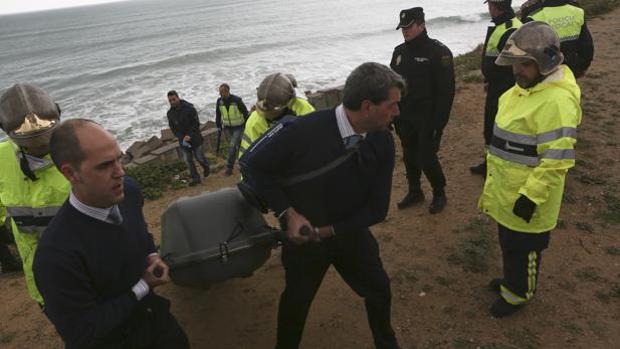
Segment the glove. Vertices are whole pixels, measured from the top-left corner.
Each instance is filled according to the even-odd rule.
[[[524,220],[528,223],[531,221],[532,217],[537,205],[526,196],[522,194],[515,202],[513,209],[513,213]]]

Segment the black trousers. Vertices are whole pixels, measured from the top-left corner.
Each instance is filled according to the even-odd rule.
[[[285,245],[282,252],[282,259],[285,270],[286,285],[280,299],[278,315],[277,343],[276,349],[298,348],[309,309],[328,267],[333,264],[346,283],[360,296],[364,298],[369,325],[377,348],[398,348],[396,337],[391,325],[391,297],[390,282],[381,261],[377,242],[368,229],[346,238],[338,236],[321,243],[310,243],[299,246]]]
[[[409,187],[409,192],[417,192],[421,191],[421,177],[422,171],[429,181],[435,194],[444,194],[444,188],[446,184],[446,180],[440,163],[437,154],[440,146],[441,138],[441,133],[434,137],[434,131],[427,126],[419,125],[414,125],[404,122],[400,122],[395,124],[396,131],[399,136],[403,150],[403,158],[406,170]]]
[[[533,297],[536,290],[542,256],[542,251],[548,247],[550,236],[550,232],[532,234],[514,231],[498,223],[499,241],[502,253],[503,261],[504,283],[501,292],[501,296],[509,303],[517,305],[525,303]]]

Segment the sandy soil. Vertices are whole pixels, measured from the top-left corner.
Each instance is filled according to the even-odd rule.
[[[620,159],[620,122],[620,83],[618,62],[620,38],[617,34],[620,9],[590,22],[596,45],[596,57],[588,77],[580,81],[583,90],[584,118],[579,134],[577,167],[570,172],[560,226],[552,235],[551,245],[544,255],[538,294],[531,304],[511,318],[499,320],[491,318],[486,309],[496,297],[486,289],[487,282],[501,273],[495,225],[477,212],[476,203],[484,179],[469,174],[468,167],[481,159],[483,90],[480,84],[459,84],[455,106],[444,138],[441,155],[448,182],[449,205],[443,214],[431,216],[427,213],[427,204],[402,211],[396,210],[396,203],[405,193],[404,167],[400,161],[395,171],[391,208],[387,221],[372,229],[380,242],[383,261],[392,279],[393,299],[393,323],[402,348],[617,348],[620,337]],[[284,282],[279,250],[275,250],[270,260],[250,278],[232,280],[204,290],[186,289],[171,285],[163,286],[159,291],[172,300],[174,313],[186,330],[194,348],[270,348],[274,345],[277,303]],[[314,302],[305,330],[302,348],[372,348],[363,302],[347,287],[334,270],[330,269]],[[62,344],[54,329],[27,295],[21,275],[0,275],[0,348],[60,348]],[[152,232],[159,236],[159,218],[168,203],[179,197],[233,185],[234,179],[216,173],[201,186],[170,192],[162,199],[146,203],[145,211]]]

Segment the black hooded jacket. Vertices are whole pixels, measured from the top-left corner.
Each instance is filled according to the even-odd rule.
[[[190,143],[194,148],[203,144],[203,138],[200,131],[200,124],[196,110],[192,104],[184,100],[180,100],[180,105],[177,107],[171,107],[167,113],[167,117],[170,128],[174,135],[175,135],[181,143],[185,135],[189,135],[191,139]]]

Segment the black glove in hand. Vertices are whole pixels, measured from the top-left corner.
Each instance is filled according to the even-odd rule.
[[[515,202],[513,209],[513,213],[524,220],[528,223],[531,221],[532,217],[537,205],[526,196],[522,194]]]

